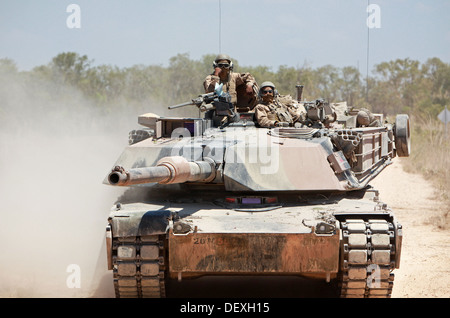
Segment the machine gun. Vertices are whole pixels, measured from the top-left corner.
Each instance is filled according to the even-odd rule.
[[[188,102],[183,103],[167,107],[169,108],[167,109],[173,109],[177,108],[191,105],[195,105],[200,108],[201,111],[205,111],[206,109],[205,107],[201,107],[213,102],[213,101],[219,97],[217,93],[216,92],[212,92],[210,93],[202,94]]]
[[[306,116],[307,118],[305,122],[306,125],[312,127],[320,128],[324,125],[326,126],[333,122],[337,120],[337,115],[333,108],[330,105],[330,104],[323,99],[319,99],[309,102],[305,102],[304,105],[307,113]]]
[[[227,93],[222,92],[222,83],[216,87],[214,92],[199,95],[198,97],[191,100],[191,101],[167,107],[169,109],[173,109],[190,105],[196,105],[202,112],[206,112],[204,118],[211,119],[216,123],[222,128],[234,122],[238,122],[240,118],[239,114],[234,111],[234,106],[231,102],[231,96]]]

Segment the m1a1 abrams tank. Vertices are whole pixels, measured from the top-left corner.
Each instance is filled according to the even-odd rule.
[[[140,116],[138,122],[144,127],[145,133],[132,132],[129,144],[104,180],[105,184],[130,187],[123,198],[113,206],[108,221],[106,236],[108,268],[113,271],[116,297],[166,297],[166,281],[213,275],[295,275],[339,283],[341,297],[390,297],[393,287],[393,270],[399,267],[402,238],[402,228],[387,205],[380,201],[378,191],[369,184],[397,156],[408,156],[410,144],[408,115],[397,115],[394,124],[384,123],[383,117],[363,110],[349,109],[343,103],[331,105],[322,100],[302,103],[300,86],[297,99],[300,106],[304,107],[306,115],[302,123],[294,127],[266,129],[258,127],[253,113],[235,113],[226,95],[218,91],[200,96],[190,102],[175,106],[196,105],[205,112],[204,118],[160,117],[151,113]]]

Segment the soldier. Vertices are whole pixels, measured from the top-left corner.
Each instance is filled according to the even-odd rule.
[[[239,112],[246,112],[252,110],[257,102],[258,87],[255,78],[249,73],[237,73],[233,72],[233,64],[229,56],[225,54],[219,54],[216,58],[213,64],[214,72],[207,76],[203,84],[206,93],[213,92],[216,84],[223,84],[223,91],[230,94],[232,103]]]
[[[368,110],[364,108],[363,108],[358,112],[357,117],[357,127],[380,127],[382,126],[379,120]]]
[[[294,126],[295,122],[302,122],[305,118],[306,111],[302,105],[297,105],[290,95],[283,96],[279,95],[273,83],[271,82],[263,82],[261,86],[259,95],[262,102],[255,107],[255,112],[257,120],[260,127],[270,128],[275,127],[283,127]]]

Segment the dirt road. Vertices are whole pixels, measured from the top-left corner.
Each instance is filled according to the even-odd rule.
[[[396,158],[394,164],[386,168],[377,179],[373,180],[372,185],[380,191],[380,199],[389,205],[403,227],[403,244],[400,268],[395,271],[395,279],[392,297],[397,298],[407,298],[411,297],[424,298],[432,298],[436,297],[445,298],[450,297],[450,270],[447,266],[450,262],[450,229],[443,230],[438,227],[445,221],[442,216],[443,205],[435,196],[433,187],[419,175],[404,172],[401,165],[401,159]]]

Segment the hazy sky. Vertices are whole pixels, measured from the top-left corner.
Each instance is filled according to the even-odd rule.
[[[0,0],[0,58],[12,58],[21,70],[28,70],[36,66],[46,64],[59,53],[71,51],[87,56],[94,61],[94,65],[108,64],[126,67],[138,64],[168,65],[169,59],[179,53],[188,53],[191,59],[200,59],[204,54],[219,54],[219,47],[242,65],[248,66],[265,65],[276,71],[280,65],[301,66],[307,63],[314,68],[328,64],[340,67],[357,65],[362,73],[366,74],[368,34],[369,29],[369,64],[371,70],[374,64],[399,58],[409,58],[423,62],[432,57],[438,57],[446,62],[450,63],[450,0],[369,0],[380,10],[367,12],[368,0],[362,0],[160,0]],[[78,4],[79,15],[75,16],[75,11],[66,12],[69,4]],[[79,27],[71,28],[67,24],[68,17],[70,22],[80,22]],[[367,25],[368,14],[373,26],[370,30]]]

